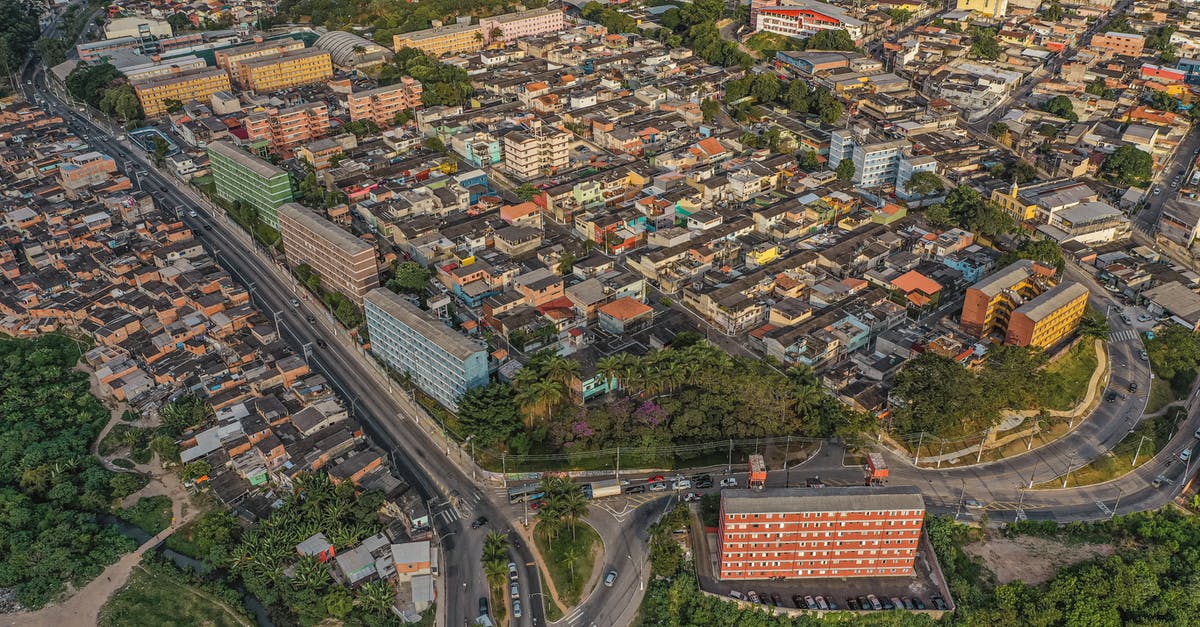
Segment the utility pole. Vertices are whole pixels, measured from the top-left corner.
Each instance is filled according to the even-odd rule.
[[[1118,494],[1116,502],[1113,508],[1109,518],[1110,520],[1115,517],[1119,504],[1121,498],[1123,493],[1122,489],[1118,486]]]
[[[733,451],[732,439],[729,439],[728,444],[728,454],[727,475],[732,475],[732,449]]]
[[[982,454],[988,435],[989,430],[985,430],[985,431],[981,440],[977,457],[977,465],[981,460]]]
[[[1062,487],[1066,488],[1070,473],[1072,469],[1072,464],[1069,464],[1066,472],[1063,476]]]
[[[1147,438],[1147,436],[1142,436],[1140,440],[1136,451],[1131,463],[1131,467],[1136,468],[1136,464],[1142,445]]]
[[[1028,489],[1033,489],[1034,476],[1036,472],[1037,467],[1040,462],[1040,459],[1035,459],[1035,464],[1031,472],[1028,485]]]
[[[959,519],[961,511],[965,497],[965,478],[961,480],[962,489],[961,487],[960,496],[956,509],[955,520]]]
[[[619,474],[620,468],[620,448],[619,445],[616,449],[615,472],[615,477],[618,487],[620,484]]]
[[[507,491],[507,481],[506,458],[506,453],[502,453],[502,481],[504,489]]]
[[[923,441],[924,432],[922,431],[919,435],[918,447],[917,447],[913,462],[914,466],[918,466],[919,460],[920,452]]]

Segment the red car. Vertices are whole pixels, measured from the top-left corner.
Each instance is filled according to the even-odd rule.
[[[531,510],[535,511],[539,509],[543,505],[544,501],[540,500],[536,501],[532,501],[529,506]]]
[[[651,483],[660,482],[664,481],[664,477],[661,475],[657,475],[655,476],[647,479],[647,483]]]

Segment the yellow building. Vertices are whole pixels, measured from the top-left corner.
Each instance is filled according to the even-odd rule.
[[[763,243],[746,251],[745,256],[745,262],[749,265],[751,264],[760,266],[768,264],[779,258],[779,249],[778,245],[767,243]]]
[[[302,40],[286,38],[280,40],[261,42],[214,51],[215,65],[224,69],[236,77],[238,71],[237,66],[242,62],[260,58],[269,57],[305,49],[305,45]]]
[[[483,49],[485,38],[480,26],[468,24],[453,24],[417,31],[393,35],[393,46],[397,52],[406,47],[420,50],[431,56],[437,57],[443,55],[477,51]]]
[[[239,82],[243,88],[262,93],[267,93],[296,86],[329,81],[333,72],[331,57],[327,51],[312,49],[288,52],[277,56],[240,62],[238,66]]]
[[[205,68],[159,76],[131,83],[147,118],[156,117],[167,113],[167,100],[173,100],[182,103],[194,101],[207,101],[212,94],[222,91],[229,91],[231,87],[228,74],[220,68]]]
[[[956,8],[961,11],[974,11],[986,16],[997,17],[1003,17],[1007,9],[1007,0],[957,0]]]
[[[1019,187],[1014,181],[1007,193],[995,188],[991,193],[990,200],[998,205],[1021,222],[1033,220],[1037,213],[1037,205],[1029,203],[1021,197]]]
[[[1064,282],[1027,302],[1012,312],[1006,335],[1006,344],[1044,349],[1055,346],[1076,331],[1085,312],[1089,290],[1081,284],[1073,282]]]

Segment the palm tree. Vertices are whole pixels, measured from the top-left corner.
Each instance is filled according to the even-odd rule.
[[[573,380],[579,376],[580,370],[579,362],[570,358],[559,356],[553,356],[544,365],[543,370],[547,379],[569,385]]]
[[[621,358],[627,356],[626,352],[599,359],[596,364],[596,374],[603,377],[605,381],[609,383],[611,389],[615,389],[621,385],[623,372],[623,366]]]
[[[490,531],[485,537],[483,545],[482,560],[485,563],[496,560],[503,560],[506,564],[510,548],[510,542],[507,536],[496,531]]]
[[[565,550],[561,556],[561,560],[567,565],[571,574],[571,579],[575,580],[575,574],[574,567],[580,558],[579,552],[576,548],[572,547]]]
[[[514,400],[524,417],[526,427],[531,428],[536,420],[548,418],[556,407],[566,398],[568,391],[565,385],[559,382],[547,380],[540,380],[522,386],[516,389]]]
[[[352,51],[356,58],[360,64],[363,55],[366,51],[366,47],[360,44],[353,46]]]
[[[589,502],[580,490],[571,483],[571,487],[561,496],[559,517],[572,529],[572,539],[576,540],[576,524],[587,514],[588,510]]]

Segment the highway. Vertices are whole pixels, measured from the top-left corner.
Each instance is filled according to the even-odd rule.
[[[29,64],[23,74],[27,89],[43,97],[47,108],[63,117],[91,145],[117,159],[124,172],[154,196],[159,207],[178,210],[180,216],[201,238],[210,254],[251,292],[256,307],[279,322],[282,337],[301,355],[308,347],[310,365],[329,379],[376,444],[387,450],[397,470],[426,500],[443,549],[443,597],[438,601],[446,625],[465,625],[477,618],[478,598],[487,594],[479,561],[483,536],[492,526],[471,530],[470,521],[482,515],[506,531],[500,511],[471,479],[416,421],[429,421],[397,394],[389,394],[343,332],[329,330],[326,324],[310,324],[305,318],[310,314],[328,319],[328,313],[304,293],[292,291],[290,278],[261,251],[254,249],[240,227],[221,216],[193,190],[157,172],[138,150],[115,140],[110,132],[61,102],[47,87],[41,65]],[[528,565],[534,560],[525,546],[512,552],[512,559],[520,565],[520,578],[525,599],[540,592],[536,577]],[[545,623],[540,604],[525,602],[525,616],[513,625],[536,625]],[[288,301],[298,296],[304,297],[300,307],[292,307]]]

